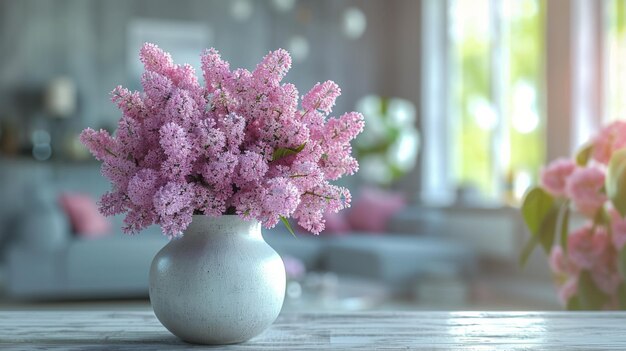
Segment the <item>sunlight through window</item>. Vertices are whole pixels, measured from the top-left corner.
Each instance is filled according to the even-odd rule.
[[[544,47],[544,3],[540,0],[505,0],[499,1],[481,0],[477,1],[454,0],[449,10],[450,22],[449,34],[451,49],[450,66],[452,131],[453,138],[452,163],[457,184],[477,188],[487,198],[516,203],[522,184],[516,184],[517,179],[524,179],[524,184],[529,180],[518,175],[536,174],[544,160],[545,147],[543,139],[543,130],[545,126],[543,106]]]

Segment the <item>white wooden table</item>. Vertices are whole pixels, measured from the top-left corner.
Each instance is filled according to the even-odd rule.
[[[151,311],[128,312],[118,311],[48,311],[36,312],[30,311],[0,312],[0,350],[30,350],[34,349],[71,350],[168,350],[201,349],[252,350],[293,350],[358,349],[363,351],[375,349],[386,350],[495,350],[537,349],[546,350],[626,350],[626,313],[618,312],[538,312],[389,312],[310,314],[286,314],[281,316],[269,330],[247,343],[221,347],[205,347],[188,344],[180,341],[161,326]]]

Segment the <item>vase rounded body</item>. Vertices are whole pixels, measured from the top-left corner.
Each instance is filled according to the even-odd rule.
[[[172,333],[187,342],[203,344],[229,344],[243,342],[259,334],[269,327],[277,317],[282,307],[284,297],[286,280],[284,265],[280,257],[263,239],[259,221],[245,221],[236,216],[223,216],[218,218],[195,216],[181,238],[171,240],[154,258],[151,266],[149,291],[152,307],[159,321]]]

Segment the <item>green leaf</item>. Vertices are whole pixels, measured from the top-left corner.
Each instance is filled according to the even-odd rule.
[[[280,219],[285,226],[295,239],[296,238],[297,238],[294,231],[291,226],[291,225],[288,220],[288,219],[282,216],[280,216]]]
[[[561,217],[560,238],[560,245],[564,252],[567,252],[567,241],[569,229],[569,222],[570,212],[569,203],[565,201],[563,205],[564,209]]]
[[[623,278],[626,277],[626,246],[620,250],[618,254],[618,268],[619,272]]]
[[[275,161],[283,158],[289,156],[297,154],[303,150],[306,145],[306,143],[304,143],[295,148],[278,148],[274,150],[272,157],[272,161]]]
[[[549,254],[554,243],[558,220],[558,209],[555,205],[548,213],[544,218],[539,231],[538,236],[545,252]]]
[[[524,247],[520,255],[520,264],[523,268],[535,247],[540,243],[545,252],[549,253],[554,243],[559,217],[559,207],[551,196],[539,187],[535,187],[528,192],[525,197],[522,206],[522,214],[528,228],[532,235],[531,238]]]
[[[574,295],[567,301],[566,308],[569,311],[576,311],[581,310],[580,302],[578,296]]]
[[[582,167],[586,166],[588,162],[591,157],[593,149],[593,145],[591,142],[590,144],[584,145],[577,153],[575,158],[578,165]]]
[[[582,271],[579,276],[578,285],[578,293],[579,297],[580,307],[585,310],[598,310],[602,308],[608,299],[607,295],[602,292],[594,283],[590,273],[587,271]]]
[[[609,163],[606,179],[605,187],[607,195],[614,207],[623,217],[626,216],[626,148],[617,151],[613,154]]]
[[[553,207],[554,203],[553,197],[551,196],[542,189],[538,187],[534,187],[526,195],[523,201],[521,210],[525,222],[528,228],[533,235],[537,235],[539,232],[546,216],[549,214]]]

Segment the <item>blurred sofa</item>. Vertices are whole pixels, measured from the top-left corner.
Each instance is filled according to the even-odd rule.
[[[111,218],[112,234],[103,237],[91,238],[78,236],[73,233],[67,217],[59,205],[58,195],[66,191],[86,193],[96,198],[108,189],[108,184],[101,176],[96,163],[61,164],[39,163],[31,161],[1,160],[0,181],[2,193],[0,205],[0,254],[6,274],[5,291],[12,298],[34,300],[147,297],[148,273],[152,257],[168,242],[158,227],[152,226],[139,235],[131,236],[121,234],[121,216]],[[281,255],[294,257],[302,261],[308,270],[328,270],[341,274],[373,279],[384,282],[398,291],[409,289],[423,276],[442,269],[453,272],[458,279],[467,279],[475,272],[476,258],[471,249],[433,235],[423,234],[381,233],[377,235],[361,233],[339,236],[314,236],[302,234],[296,240],[281,225],[271,230],[264,230],[264,238]]]
[[[146,273],[150,262],[147,258],[152,256],[168,241],[159,232],[158,228],[151,228],[142,236],[124,236],[120,234],[121,218],[112,218],[111,234],[95,239],[78,236],[73,231],[67,216],[59,204],[59,195],[68,191],[88,194],[95,198],[107,190],[108,186],[101,178],[98,166],[94,163],[59,164],[53,163],[42,163],[26,160],[0,160],[0,255],[5,271],[5,292],[10,296],[22,299],[49,299],[145,296],[147,281]]]

